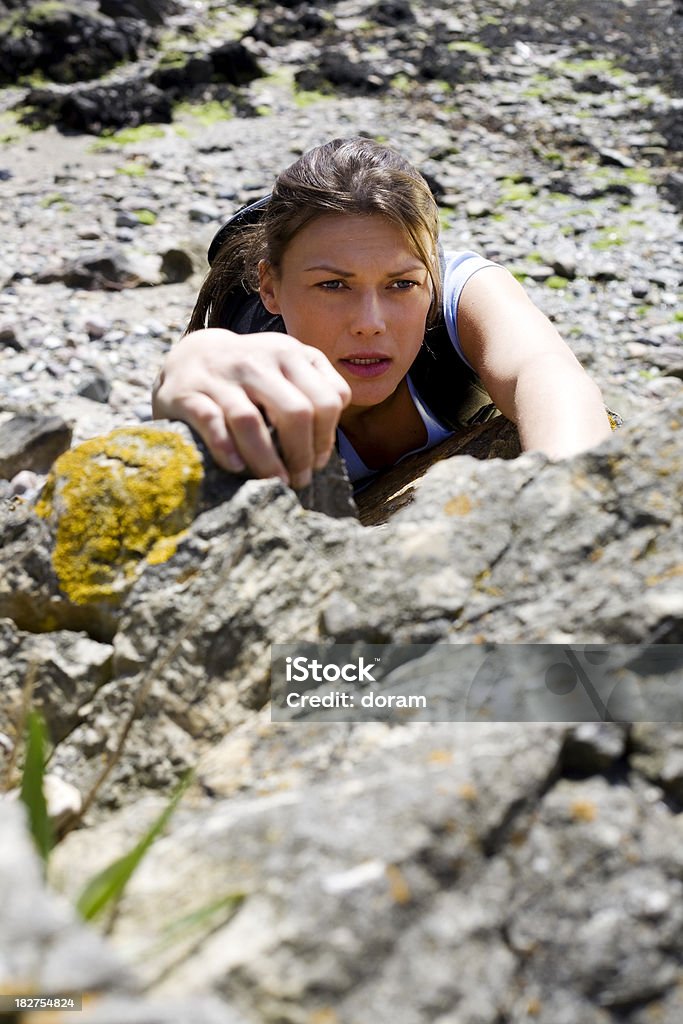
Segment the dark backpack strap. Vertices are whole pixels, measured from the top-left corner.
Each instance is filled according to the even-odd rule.
[[[238,229],[258,223],[262,216],[264,210],[271,198],[270,193],[255,201],[242,207],[231,216],[215,235],[208,249],[207,258],[209,265],[212,265],[224,241]]]
[[[444,321],[427,331],[422,346],[409,372],[414,385],[426,404],[444,424],[456,430],[492,419],[498,412],[483,384],[476,374],[458,355],[450,338],[446,325]]]

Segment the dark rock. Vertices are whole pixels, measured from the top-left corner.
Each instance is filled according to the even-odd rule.
[[[631,292],[634,298],[641,299],[641,300],[646,298],[650,292],[650,284],[646,281],[641,281],[639,282],[634,282],[631,286]]]
[[[17,335],[15,327],[7,325],[0,327],[0,349],[4,348],[13,349],[17,351],[24,351],[26,347]]]
[[[667,148],[672,152],[679,153],[683,150],[683,111],[680,106],[672,106],[662,115],[657,124],[658,131],[663,135],[666,141]]]
[[[162,90],[167,91],[172,90],[181,96],[199,84],[210,82],[214,74],[213,64],[208,57],[192,55],[185,60],[168,64],[160,63],[150,76],[150,81]]]
[[[434,197],[438,202],[442,201],[446,193],[446,188],[434,175],[422,169],[421,173],[428,185]]]
[[[124,18],[115,21],[93,10],[83,9],[70,2],[58,3],[37,3],[11,16],[4,31],[0,36],[0,82],[13,83],[19,76],[40,72],[57,82],[69,83],[96,78],[123,61],[136,59],[143,40],[143,29],[139,22]]]
[[[479,59],[477,55],[463,51],[450,51],[444,46],[430,41],[423,49],[418,61],[419,74],[422,81],[444,81],[452,85],[466,82],[479,81],[482,77]]]
[[[170,99],[157,87],[140,75],[126,80],[102,85],[98,84],[78,86],[66,93],[45,89],[33,89],[27,95],[21,116],[21,122],[33,126],[45,126],[55,123],[60,129],[99,134],[106,130],[116,130],[127,126],[136,127],[145,123],[169,123],[172,119],[172,109]]]
[[[601,147],[598,151],[601,164],[609,166],[616,166],[630,168],[635,166],[635,161],[631,157],[617,149],[611,148],[605,148]]]
[[[367,11],[367,16],[379,24],[391,27],[402,24],[415,22],[415,17],[409,0],[381,0]]]
[[[102,374],[95,374],[83,383],[77,390],[77,394],[96,402],[107,404],[111,393],[112,387],[111,381]]]
[[[662,185],[662,191],[671,204],[678,210],[683,210],[683,172],[675,171],[667,175]]]
[[[139,218],[133,213],[126,210],[121,210],[116,212],[115,223],[116,228],[136,228],[140,226]]]
[[[559,255],[553,256],[548,260],[555,274],[559,275],[569,280],[574,280],[576,276],[577,265],[575,257],[571,254]]]
[[[298,6],[290,11],[280,5],[276,5],[271,8],[263,8],[249,35],[253,38],[270,46],[277,46],[293,40],[317,38],[331,24],[313,7],[309,5]]]
[[[235,41],[230,41],[210,51],[207,55],[212,64],[214,73],[219,80],[235,86],[241,86],[265,75],[253,54],[242,43]]]
[[[0,424],[0,478],[11,479],[22,470],[30,470],[40,473],[46,473],[51,467],[56,458],[70,446],[73,429],[57,416],[42,416],[37,415],[18,415]]]
[[[567,734],[562,753],[562,765],[564,773],[575,777],[592,775],[606,772],[625,755],[627,734],[626,727],[617,723],[603,722],[583,722]]]
[[[179,11],[177,0],[98,0],[99,8],[102,13],[113,19],[130,18],[144,21],[154,25],[162,25],[167,17]]]
[[[221,216],[221,212],[216,205],[208,201],[198,201],[193,203],[189,210],[189,220],[200,223],[208,223],[218,220]]]
[[[194,266],[192,258],[185,250],[178,248],[171,248],[161,253],[161,274],[163,281],[167,284],[182,283],[192,276],[194,272]]]
[[[109,245],[98,251],[82,255],[40,273],[36,278],[37,283],[42,284],[61,282],[72,288],[91,290],[116,290],[159,283],[159,276],[150,272],[150,267],[129,258],[122,249]]]
[[[305,68],[295,73],[295,80],[299,88],[310,91],[329,91],[333,88],[355,95],[375,94],[385,88],[386,80],[374,67],[363,61],[352,61],[339,52],[327,49],[322,55],[316,68]]]

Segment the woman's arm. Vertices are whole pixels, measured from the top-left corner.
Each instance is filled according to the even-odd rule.
[[[321,352],[286,335],[275,333],[240,335],[223,329],[211,328],[189,333],[172,348],[154,385],[152,406],[154,417],[184,420],[200,434],[216,461],[228,471],[239,472],[247,468],[258,477],[278,476],[297,489],[310,483],[313,468],[324,467],[334,447],[338,418],[351,397],[350,388]],[[276,429],[280,453],[276,448],[269,426]]]
[[[522,287],[508,271],[494,266],[476,272],[464,286],[458,309],[458,329],[463,352],[483,382],[496,405],[505,416],[517,424],[523,450],[542,450],[553,460],[569,456],[598,444],[610,435],[610,425],[599,388],[588,376],[549,320],[533,303]]]

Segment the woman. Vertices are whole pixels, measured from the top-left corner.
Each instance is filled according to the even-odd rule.
[[[309,484],[313,469],[324,467],[336,442],[354,480],[362,481],[410,453],[430,447],[448,436],[453,425],[469,420],[460,414],[479,378],[497,408],[517,425],[523,449],[540,449],[553,459],[569,456],[603,441],[611,431],[600,393],[551,324],[507,270],[471,252],[459,253],[442,263],[438,244],[439,212],[423,176],[397,153],[365,138],[338,139],[307,152],[277,178],[272,195],[215,239],[210,252],[211,268],[201,290],[186,334],[170,353],[154,387],[154,416],[186,420],[201,435],[218,463],[231,472],[249,471],[257,477],[278,476],[298,489]],[[439,382],[439,416],[431,405],[425,379]],[[429,339],[439,327],[450,351],[434,351]],[[453,416],[442,409],[452,386]],[[431,359],[431,378],[417,369]]]

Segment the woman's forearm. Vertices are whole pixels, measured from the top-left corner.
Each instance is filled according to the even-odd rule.
[[[598,387],[572,358],[565,358],[563,354],[550,353],[523,366],[515,383],[513,416],[518,428],[523,450],[540,450],[553,459],[566,458],[597,445],[610,436],[611,429],[601,393]]]

